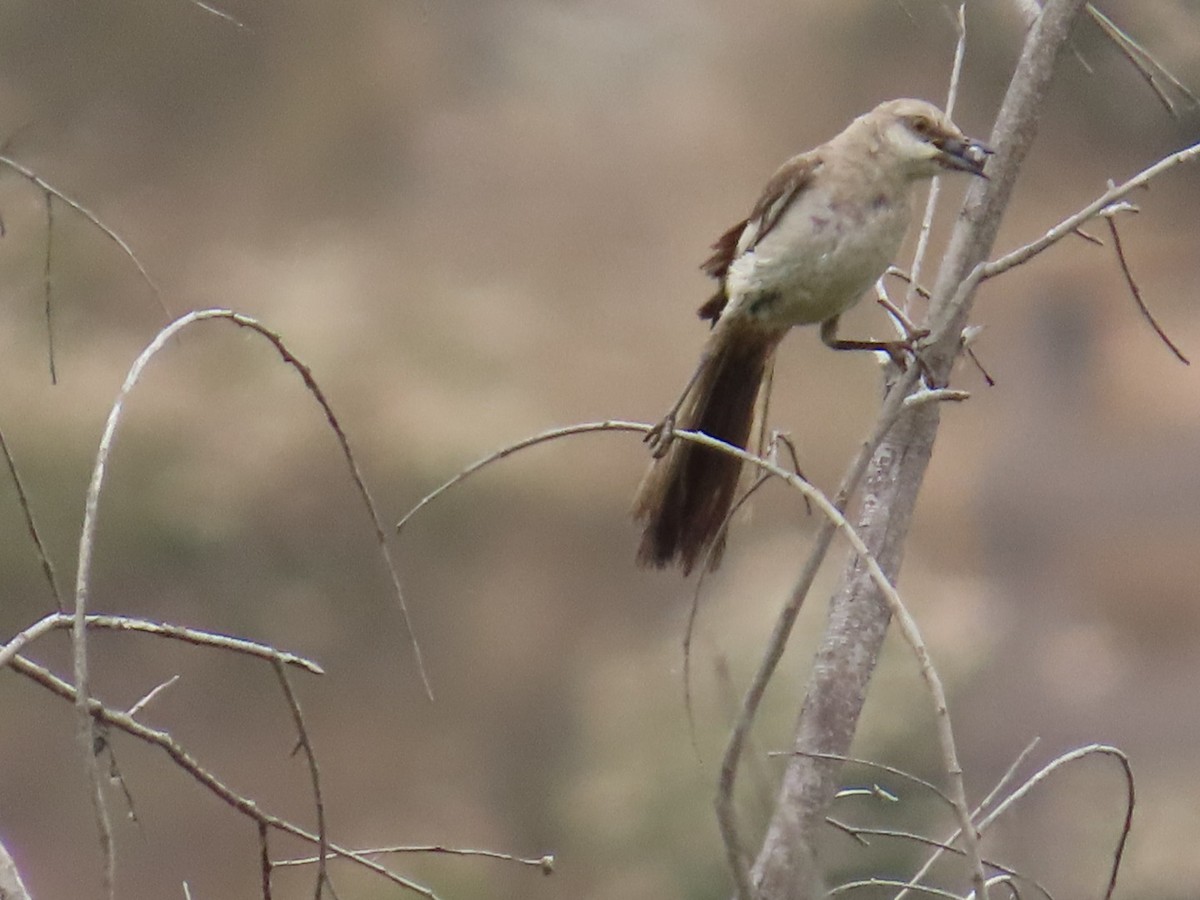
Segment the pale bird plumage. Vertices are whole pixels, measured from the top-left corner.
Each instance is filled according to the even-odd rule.
[[[890,100],[859,117],[827,143],[790,159],[770,179],[748,217],[722,234],[702,268],[720,284],[714,296],[700,308],[700,316],[713,322],[713,330],[688,388],[653,436],[656,457],[638,491],[633,514],[644,526],[638,561],[659,567],[678,563],[686,574],[707,552],[713,567],[720,559],[725,521],[734,498],[741,465],[737,459],[670,436],[673,429],[697,430],[744,449],[747,443],[760,387],[776,347],[791,326],[820,324],[822,340],[834,349],[880,349],[896,354],[897,342],[847,341],[836,338],[838,317],[859,300],[893,260],[908,229],[914,186],[947,168],[981,175],[989,149],[970,139],[935,106],[919,99]]]

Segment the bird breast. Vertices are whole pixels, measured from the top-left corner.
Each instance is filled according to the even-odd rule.
[[[910,216],[908,190],[880,191],[863,197],[832,192],[816,184],[796,198],[766,235],[755,243],[753,234],[744,235],[741,244],[747,248],[732,262],[725,281],[729,302],[724,315],[750,315],[767,327],[815,324],[833,318],[854,304],[892,262],[904,237]]]

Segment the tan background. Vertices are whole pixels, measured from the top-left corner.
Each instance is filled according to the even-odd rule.
[[[544,428],[607,417],[654,421],[681,387],[705,334],[692,312],[709,290],[697,268],[710,241],[744,213],[773,167],[889,95],[943,97],[955,34],[940,2],[480,2],[226,2],[243,31],[182,0],[96,4],[41,0],[5,4],[0,14],[0,136],[13,135],[7,151],[94,210],[133,245],[173,311],[225,305],[263,319],[311,366],[340,415],[388,522],[471,459]],[[692,583],[636,570],[626,509],[646,452],[629,434],[577,438],[505,461],[426,511],[396,548],[438,699],[424,702],[365,516],[316,406],[263,342],[219,323],[198,327],[166,350],[130,402],[102,503],[92,607],[256,637],[317,658],[330,674],[299,681],[321,763],[333,836],[351,846],[433,842],[559,857],[553,878],[497,861],[415,860],[405,867],[447,897],[719,899],[728,889],[711,810],[715,765],[731,715],[814,525],[776,488],[737,527],[723,570],[708,582],[695,652],[698,762],[682,706],[679,643]],[[1095,740],[1121,745],[1136,765],[1139,807],[1123,881],[1126,897],[1184,900],[1200,894],[1200,804],[1194,788],[1200,739],[1200,385],[1138,318],[1110,251],[1072,240],[979,297],[980,353],[999,385],[961,369],[971,402],[948,410],[901,582],[948,683],[971,794],[980,798],[1031,737],[1042,736],[1035,761]],[[1,174],[0,415],[64,586],[71,585],[84,491],[103,421],[128,366],[165,320],[150,291],[112,243],[58,205],[53,262],[58,387],[48,384],[43,304],[44,204],[31,185]],[[173,673],[183,676],[145,715],[264,807],[312,824],[304,770],[269,668],[145,638],[100,636],[92,643],[98,693],[124,706]],[[1118,179],[1198,137],[1195,113],[1173,122],[1094,27],[1083,26],[1063,67],[999,245],[1029,239]],[[67,706],[10,674],[0,678],[0,831],[39,898],[99,896],[99,857]],[[255,896],[254,829],[140,745],[116,741],[140,822],[118,822],[120,896],[222,898]],[[1116,767],[1090,760],[1015,810],[989,852],[1039,878],[1061,900],[1100,896],[1122,806]],[[826,353],[809,332],[785,343],[772,412],[794,436],[808,477],[831,487],[871,419],[879,382],[870,358]],[[1200,355],[1197,169],[1178,169],[1137,199],[1143,214],[1123,222],[1127,250],[1146,297],[1185,352]],[[885,659],[858,748],[861,754],[938,777],[927,701],[904,647]],[[958,124],[985,136],[1019,47],[1022,26],[1009,4],[974,4]],[[7,480],[0,490],[0,634],[13,634],[51,606]],[[1189,2],[1110,2],[1104,7],[1194,86],[1200,21]],[[835,563],[830,564],[768,701],[757,749],[784,747]],[[919,792],[888,780],[905,802],[846,801],[837,815],[945,832],[950,818]],[[867,851],[831,831],[832,880],[909,871],[913,847],[878,841]],[[778,763],[762,761],[745,781],[747,830],[760,827],[760,784]],[[394,896],[381,884],[338,869],[341,897]],[[37,644],[32,656],[69,672],[62,636]],[[882,332],[884,320],[865,306],[846,321],[846,334]],[[276,896],[307,896],[309,874],[286,874]]]

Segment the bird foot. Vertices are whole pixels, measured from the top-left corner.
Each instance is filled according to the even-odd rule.
[[[653,458],[658,459],[664,457],[675,437],[675,428],[676,420],[674,412],[668,414],[645,435],[644,442],[650,445]]]

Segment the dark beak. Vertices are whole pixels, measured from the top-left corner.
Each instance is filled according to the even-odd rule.
[[[988,158],[994,151],[983,142],[967,138],[947,137],[934,142],[940,153],[936,161],[946,168],[985,177],[983,170]]]

